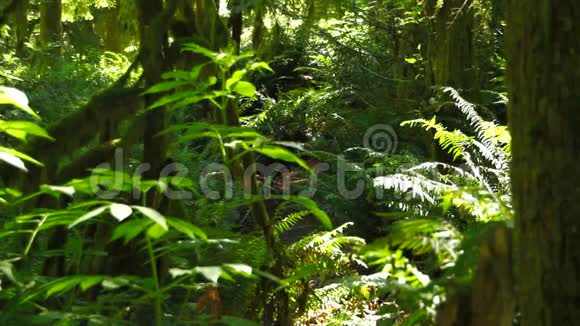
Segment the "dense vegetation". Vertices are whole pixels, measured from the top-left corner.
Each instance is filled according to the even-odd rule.
[[[580,181],[578,131],[580,124],[580,5],[571,0],[6,0],[0,4],[0,325],[572,325],[580,323]]]

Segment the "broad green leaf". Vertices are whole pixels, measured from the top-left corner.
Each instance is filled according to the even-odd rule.
[[[252,270],[253,270],[251,266],[243,264],[224,264],[224,266],[234,271],[235,273],[240,274],[247,276],[252,275]]]
[[[87,213],[83,215],[69,225],[68,228],[70,229],[77,225],[95,217],[103,213],[108,207],[109,206],[102,206]]]
[[[272,72],[274,72],[272,68],[265,62],[254,62],[256,63],[252,63],[248,68],[248,70],[252,71],[259,70],[266,70]]]
[[[152,226],[148,228],[147,232],[147,236],[154,239],[157,239],[164,235],[167,231],[167,229],[164,229],[161,225],[157,224],[153,224]]]
[[[61,279],[57,280],[48,284],[47,283],[47,288],[45,297],[47,298],[55,294],[65,292],[71,289],[77,285],[82,281],[82,277],[78,276],[74,276]]]
[[[103,281],[105,277],[104,276],[100,276],[96,275],[98,276],[87,276],[83,277],[83,279],[80,283],[80,287],[83,292]]]
[[[405,60],[407,63],[414,64],[418,61],[417,60],[416,58],[406,58]]]
[[[208,266],[206,267],[197,267],[196,266],[195,271],[201,274],[207,279],[214,283],[217,283],[219,279],[223,272],[223,268],[216,266]]]
[[[226,82],[226,89],[228,90],[232,90],[232,86],[243,79],[243,78],[247,72],[246,70],[238,70],[234,72],[234,73]]]
[[[132,214],[132,209],[128,205],[116,203],[112,203],[110,207],[110,211],[111,215],[121,222]]]
[[[111,236],[111,241],[114,241],[118,239],[123,238],[126,243],[133,239],[141,233],[145,231],[152,223],[149,219],[137,218],[139,219],[132,219],[123,223],[119,225],[114,229],[112,237]]]
[[[193,83],[190,81],[168,81],[166,82],[162,82],[155,85],[151,87],[144,92],[141,95],[158,93],[169,91],[175,89],[179,87],[191,85]]]
[[[19,158],[25,161],[27,161],[39,166],[44,166],[42,163],[25,154],[10,148],[2,147],[0,145],[0,152],[4,152],[10,154]]]
[[[266,145],[262,146],[248,147],[247,149],[255,151],[274,159],[280,160],[292,163],[296,163],[308,171],[312,171],[309,165],[292,152],[282,147],[276,146],[270,146]]]
[[[168,230],[167,221],[164,216],[163,217],[160,213],[153,209],[147,207],[137,206],[132,206],[132,208],[136,209],[143,214],[143,215],[159,225],[166,231]]]
[[[18,108],[27,113],[40,120],[40,117],[28,106],[29,102],[26,94],[19,90],[11,87],[0,86],[0,104],[10,104]]]
[[[28,171],[23,161],[19,158],[14,155],[1,151],[0,152],[0,160],[5,162],[15,167],[27,172]]]
[[[182,91],[184,92],[179,92],[175,94],[167,95],[162,97],[155,102],[153,104],[146,108],[146,110],[150,110],[161,107],[165,105],[185,99],[193,96],[197,96],[198,94],[196,92],[192,91]]]
[[[52,195],[55,195],[64,194],[71,197],[75,194],[75,188],[70,186],[58,186],[46,185],[42,185],[41,188],[42,191],[48,193]]]
[[[172,278],[174,278],[174,279],[179,277],[192,274],[194,272],[191,270],[189,270],[177,268],[172,268],[168,270]]]
[[[192,239],[198,238],[200,239],[207,240],[207,236],[201,229],[194,225],[188,222],[175,218],[167,218],[168,225],[174,228],[179,232],[184,234]]]
[[[200,46],[194,43],[188,43],[183,45],[182,51],[188,51],[200,54],[205,56],[210,59],[214,62],[217,62],[218,58],[218,53],[213,52],[210,50],[206,48]]]
[[[0,130],[18,139],[22,140],[26,140],[26,135],[31,135],[49,139],[54,140],[53,138],[49,136],[46,130],[36,124],[32,122],[26,121],[4,121],[0,120]]]
[[[240,81],[235,84],[233,91],[243,96],[250,97],[254,97],[256,92],[256,88],[252,83],[245,81]]]
[[[15,277],[12,263],[11,263],[7,261],[0,261],[0,275],[3,274],[9,279],[15,283],[19,284]]]

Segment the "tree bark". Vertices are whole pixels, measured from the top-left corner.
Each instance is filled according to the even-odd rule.
[[[27,17],[29,0],[19,0],[16,5],[14,15],[15,15],[16,45],[16,55],[21,58],[24,57],[24,51],[25,47],[24,45],[27,39],[28,35],[28,22]]]
[[[238,54],[240,53],[241,39],[243,28],[243,10],[242,5],[240,0],[231,0],[231,9],[230,22],[232,33],[232,38],[235,43],[235,53]]]
[[[45,0],[41,1],[40,12],[40,35],[41,45],[45,50],[49,50],[50,53],[60,55],[61,51],[63,31],[61,19],[62,17],[62,0]]]
[[[165,57],[167,26],[161,26],[157,21],[164,9],[162,0],[157,0],[153,1],[141,0],[138,2],[141,42],[141,59],[146,87],[150,87],[160,82],[162,73],[166,70]],[[147,179],[157,179],[165,161],[167,146],[166,137],[157,135],[166,128],[166,109],[163,107],[145,112],[144,147],[144,162],[151,164],[151,168],[143,175]],[[145,95],[146,106],[153,104],[160,96],[156,94]]]
[[[463,90],[463,94],[476,95],[479,91],[477,67],[475,61],[473,38],[473,12],[471,8],[472,0],[445,0],[440,8],[438,6],[439,0],[427,0],[425,4],[425,14],[430,20],[430,33],[428,41],[426,79],[428,86],[448,86]],[[472,95],[466,97],[472,100]]]
[[[512,147],[513,154],[512,169],[513,198],[515,211],[515,268],[518,304],[521,311],[522,325],[572,325],[580,322],[580,185],[580,139],[579,135],[580,117],[580,21],[580,3],[576,0],[509,0],[506,9],[508,29],[506,36],[508,64],[508,82],[510,93],[509,122],[513,138]]]

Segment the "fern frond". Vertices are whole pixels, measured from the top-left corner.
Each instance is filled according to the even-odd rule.
[[[285,232],[287,232],[291,229],[301,221],[303,220],[303,218],[310,214],[310,211],[306,210],[304,211],[303,211],[292,213],[288,215],[284,218],[278,221],[274,227],[276,234],[279,235]]]

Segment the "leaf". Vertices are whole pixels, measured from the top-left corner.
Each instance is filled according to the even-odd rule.
[[[233,91],[243,96],[250,97],[254,97],[256,92],[256,88],[252,83],[245,81],[240,81],[235,84]]]
[[[48,139],[55,140],[49,135],[45,129],[32,122],[26,121],[4,121],[0,120],[0,130],[18,139],[22,140],[26,140],[26,135],[31,135]]]
[[[177,268],[172,268],[168,270],[172,278],[174,278],[174,279],[179,277],[192,274],[192,270],[188,270]]]
[[[272,68],[265,62],[254,62],[256,63],[252,63],[248,68],[249,71],[262,70],[266,70],[272,72],[274,72]]]
[[[417,60],[416,58],[405,58],[405,60],[407,63],[414,64],[418,61]]]
[[[24,162],[19,158],[14,155],[1,151],[0,152],[0,160],[5,162],[11,165],[24,171],[28,172],[27,168],[25,166]]]
[[[156,84],[148,89],[140,95],[142,95],[151,94],[164,92],[175,89],[176,88],[184,86],[190,85],[193,83],[190,81],[166,81],[168,82],[163,82]]]
[[[160,213],[153,209],[147,207],[137,206],[132,206],[132,208],[136,209],[142,213],[145,216],[162,227],[163,229],[167,231],[168,229],[167,222],[165,218]]]
[[[11,104],[25,112],[40,120],[40,117],[28,106],[29,102],[26,94],[19,90],[11,87],[0,86],[0,104]]]
[[[7,261],[0,261],[0,274],[4,274],[9,279],[15,283],[18,284],[20,283],[16,280],[13,270],[13,264]],[[1,286],[0,289],[1,291]]]
[[[190,238],[193,239],[197,238],[202,239],[206,241],[208,240],[207,236],[201,229],[194,225],[180,219],[174,218],[167,218],[167,221],[170,226],[174,228],[179,232],[184,234]]]
[[[234,271],[235,273],[245,275],[243,276],[247,276],[252,275],[252,270],[253,270],[251,266],[243,264],[224,264],[224,266]]]
[[[233,74],[226,82],[226,89],[228,90],[232,90],[232,86],[238,82],[243,79],[243,78],[247,72],[246,70],[238,70],[233,73]]]
[[[45,185],[41,185],[41,190],[52,195],[55,195],[64,194],[71,197],[75,194],[75,188],[70,186],[59,186]]]
[[[113,203],[109,208],[110,208],[111,215],[121,222],[132,214],[132,208],[124,204]]]
[[[12,155],[24,160],[32,163],[39,166],[44,166],[42,163],[25,154],[15,150],[9,148],[3,147],[0,146],[0,152],[4,152]]]
[[[45,297],[47,298],[55,294],[65,292],[71,289],[75,286],[79,284],[82,280],[80,276],[74,276],[60,279],[48,284],[48,286]]]
[[[183,46],[182,51],[188,51],[200,54],[205,56],[210,59],[214,62],[217,62],[218,56],[218,54],[206,48],[200,46],[194,43],[188,43]]]
[[[83,215],[79,218],[70,224],[68,227],[70,229],[79,224],[99,215],[103,213],[108,207],[109,206],[102,206],[87,213]]]
[[[276,146],[265,146],[261,146],[249,147],[248,150],[253,150],[274,159],[281,160],[292,163],[296,163],[308,171],[312,171],[309,165],[292,152],[282,147]]]
[[[161,225],[157,224],[153,224],[152,226],[148,228],[147,232],[147,236],[154,239],[157,239],[164,235],[167,231],[167,229],[164,229]]]
[[[311,211],[314,216],[318,218],[322,225],[328,229],[332,229],[332,223],[328,215],[322,210],[318,206],[316,202],[311,199],[306,197],[296,196],[290,196],[288,200],[299,204]]]
[[[80,283],[81,290],[83,291],[83,292],[92,287],[96,285],[104,280],[104,276],[87,276],[86,275]]]
[[[215,266],[209,266],[207,267],[197,267],[196,266],[195,271],[201,274],[207,279],[213,282],[213,283],[217,283],[219,279],[222,274],[223,270],[221,267]]]
[[[132,219],[128,221],[124,222],[119,225],[114,229],[113,234],[110,241],[114,241],[118,239],[123,238],[126,243],[133,239],[148,228],[152,222],[148,219],[138,218],[136,219]]]

